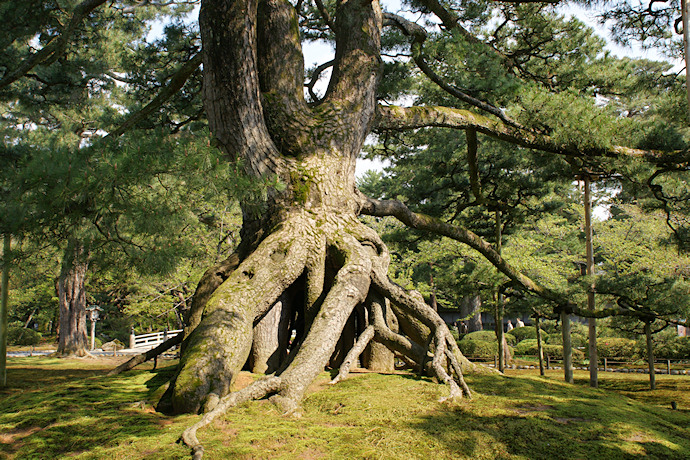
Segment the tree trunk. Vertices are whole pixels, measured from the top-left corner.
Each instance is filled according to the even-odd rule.
[[[541,376],[545,376],[544,361],[544,357],[542,337],[541,322],[540,317],[536,315],[535,320],[535,324],[537,340],[538,353],[539,367]]]
[[[584,175],[584,197],[585,219],[586,253],[586,272],[588,276],[593,277],[595,273],[593,242],[592,214],[591,181],[589,175]],[[590,386],[595,388],[598,387],[598,364],[597,347],[596,318],[588,318],[588,350],[589,360]],[[595,287],[592,282],[588,287],[587,298],[588,310],[594,313],[595,307]]]
[[[87,356],[86,300],[85,281],[88,266],[87,255],[83,246],[77,240],[70,240],[64,256],[58,281],[58,295],[60,312],[59,325],[59,335],[57,356]]]
[[[464,318],[469,318],[464,322],[467,326],[467,333],[483,330],[483,327],[481,315],[481,297],[478,295],[464,297],[461,304],[461,316]]]
[[[353,311],[345,325],[341,333],[335,349],[329,360],[329,367],[336,369],[342,365],[347,355],[354,345],[357,337],[357,318],[356,311]]]
[[[503,327],[504,301],[504,297],[500,290],[496,294],[495,318],[496,328],[496,332],[498,347],[498,361],[499,371],[503,372],[509,359],[508,357],[509,353]],[[500,211],[495,211],[496,252],[500,255],[502,251],[502,221]]]
[[[382,16],[378,2],[338,2],[334,27],[336,34],[336,57],[330,84],[324,100],[310,106],[304,100],[303,83],[304,71],[295,8],[286,0],[203,0],[199,18],[203,46],[204,100],[214,143],[232,160],[241,160],[247,175],[264,184],[265,192],[242,202],[243,218],[240,247],[235,258],[207,271],[197,288],[187,322],[179,366],[160,407],[170,404],[175,412],[209,412],[208,417],[243,400],[268,396],[286,412],[297,410],[305,389],[327,365],[345,360],[350,366],[355,358],[347,352],[357,340],[359,354],[371,339],[407,357],[450,387],[450,397],[470,395],[462,376],[462,357],[443,320],[423,301],[388,280],[389,252],[377,234],[357,219],[364,200],[355,187],[355,161],[372,126],[376,107],[376,87],[381,74],[380,39]],[[370,296],[389,298],[399,324],[419,325],[419,339],[399,334],[385,316],[380,302],[366,302]],[[238,392],[232,392],[233,381],[251,354],[253,370],[273,373]],[[284,353],[281,333],[296,330],[295,338]],[[367,333],[362,341],[356,333]],[[286,329],[286,317],[293,323]]]
[[[654,363],[655,361],[653,345],[653,341],[650,322],[645,322],[644,328],[645,332],[648,364],[649,375],[650,389],[655,390],[656,389],[655,376],[655,367]]]
[[[5,387],[7,383],[6,358],[8,326],[8,300],[9,278],[9,260],[11,245],[11,238],[9,234],[5,234],[3,240],[3,246],[2,273],[0,283],[0,387]]]
[[[501,294],[497,294],[497,298],[494,312],[495,322],[495,331],[497,339],[498,368],[500,372],[504,371],[506,363],[506,354],[505,347],[506,341],[503,326],[502,305],[503,297]]]
[[[563,349],[563,360],[564,378],[567,383],[573,383],[572,351],[571,338],[571,330],[570,315],[563,312],[561,314],[561,321]]]
[[[363,367],[371,371],[386,373],[395,371],[395,357],[393,352],[383,344],[373,339],[366,348],[361,357],[361,363]],[[385,309],[382,307],[383,319],[390,330],[395,333],[399,333],[399,328],[398,321],[391,308],[389,302],[385,302]]]
[[[263,373],[267,374],[274,373],[285,360],[287,356],[288,348],[288,343],[290,336],[290,327],[291,311],[289,305],[286,305],[287,298],[278,301],[274,305],[262,319],[254,326],[252,348],[249,361],[251,371],[255,373]]]

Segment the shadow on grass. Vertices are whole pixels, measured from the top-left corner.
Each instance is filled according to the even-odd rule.
[[[170,419],[152,410],[149,399],[167,379],[173,371],[172,367],[151,371],[133,371],[126,376],[104,377],[104,369],[93,370],[69,366],[75,364],[68,361],[60,363],[46,361],[32,367],[9,367],[8,372],[9,386],[0,392],[0,457],[19,455],[23,458],[57,458],[89,451],[98,447],[111,446],[149,436],[159,435],[162,427],[171,423]]]
[[[690,433],[687,428],[690,417],[643,405],[613,393],[570,385],[541,378],[471,377],[471,385],[477,393],[473,402],[433,412],[416,421],[413,426],[434,437],[448,448],[453,450],[458,458],[507,458],[513,456],[534,459],[615,459],[644,457],[671,459],[690,459]]]

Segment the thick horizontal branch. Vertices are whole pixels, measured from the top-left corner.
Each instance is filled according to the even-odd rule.
[[[5,75],[0,81],[0,89],[7,86],[26,75],[30,71],[37,65],[58,57],[63,52],[70,41],[73,33],[86,16],[92,11],[104,3],[106,3],[106,0],[85,0],[74,8],[72,16],[60,33],[41,49],[27,58],[19,64],[17,68]]]
[[[182,88],[189,78],[200,65],[202,60],[200,52],[188,61],[172,76],[168,85],[161,90],[152,101],[148,103],[145,107],[134,113],[123,123],[117,128],[109,133],[107,137],[115,137],[119,136],[156,111]]]
[[[393,216],[409,227],[420,230],[428,231],[435,234],[447,237],[466,244],[480,253],[501,272],[513,281],[525,289],[538,295],[545,299],[561,304],[568,303],[560,295],[538,284],[514,268],[487,242],[473,232],[459,226],[449,224],[439,219],[413,212],[402,202],[395,200],[375,200],[360,194],[362,201],[362,214],[380,217]]]
[[[585,318],[604,318],[616,316],[623,316],[635,318],[643,322],[648,322],[659,319],[671,324],[687,326],[687,321],[667,318],[649,310],[638,310],[626,308],[605,308],[594,311],[579,308],[559,294],[540,285],[510,265],[490,244],[474,233],[464,228],[446,223],[439,219],[413,212],[402,202],[395,200],[376,200],[359,193],[362,205],[361,214],[379,217],[392,216],[411,228],[426,231],[462,242],[480,253],[502,273],[519,286],[557,305],[554,310],[557,315],[562,310],[569,314],[573,314]]]
[[[665,165],[669,167],[687,169],[690,162],[690,153],[686,151],[675,151],[667,152],[652,150],[645,150],[619,146],[596,148],[581,150],[575,146],[559,144],[548,136],[509,126],[500,121],[477,114],[467,110],[433,106],[416,107],[378,106],[375,128],[379,131],[399,131],[412,130],[427,127],[442,127],[460,129],[472,129],[494,138],[525,147],[552,153],[581,157],[634,157],[643,159],[657,165]]]

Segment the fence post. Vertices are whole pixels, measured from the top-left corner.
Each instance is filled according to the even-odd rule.
[[[135,348],[135,338],[134,329],[132,326],[131,329],[129,340],[129,348],[131,349]]]
[[[667,361],[667,374],[670,375],[671,373],[671,361],[669,358]]]
[[[607,358],[604,358],[604,371],[607,371],[608,369]]]

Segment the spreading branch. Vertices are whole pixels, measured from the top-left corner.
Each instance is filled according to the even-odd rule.
[[[396,200],[376,200],[360,194],[362,201],[361,213],[377,217],[392,216],[411,228],[427,231],[439,235],[445,236],[468,245],[480,253],[500,271],[517,284],[523,288],[557,304],[564,304],[568,302],[558,294],[540,285],[523,274],[509,264],[490,244],[474,233],[462,227],[450,224],[436,218],[412,212],[404,203]]]
[[[443,90],[454,97],[481,110],[494,115],[505,123],[516,128],[524,129],[521,125],[507,117],[501,109],[471,96],[454,86],[448,83],[429,66],[422,51],[423,44],[427,37],[427,33],[425,29],[417,24],[394,14],[386,13],[384,16],[387,25],[393,25],[397,27],[407,36],[412,38],[411,46],[412,56],[414,61],[420,70],[433,82]]]
[[[53,61],[62,55],[70,41],[72,36],[77,28],[86,17],[95,9],[106,2],[106,0],[85,0],[75,7],[70,19],[57,36],[42,48],[21,62],[17,68],[5,75],[0,81],[0,88],[6,87],[24,76],[39,64],[45,63]]]
[[[433,106],[416,107],[378,106],[376,122],[376,129],[380,131],[405,131],[428,127],[441,127],[468,130],[472,129],[491,137],[524,147],[561,155],[584,158],[606,157],[613,158],[627,157],[644,159],[649,163],[674,169],[688,169],[690,162],[690,151],[684,150],[667,152],[655,150],[645,150],[620,146],[604,147],[594,147],[583,150],[574,145],[560,144],[548,136],[516,128],[467,110]]]
[[[157,94],[155,98],[144,107],[127,118],[125,122],[109,133],[107,137],[115,138],[119,136],[153,113],[158,109],[181,89],[190,77],[199,67],[202,61],[201,53],[198,53],[183,65],[170,79],[169,83]]]

